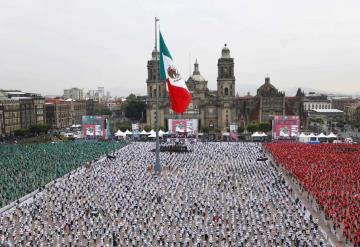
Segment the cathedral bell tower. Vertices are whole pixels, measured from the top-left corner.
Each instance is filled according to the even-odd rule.
[[[222,130],[229,131],[230,124],[234,123],[235,119],[235,107],[234,103],[235,95],[235,88],[234,65],[234,59],[230,57],[230,50],[225,43],[223,50],[222,48],[221,56],[218,60],[217,94],[219,102],[218,113],[218,127]]]
[[[218,96],[222,98],[228,98],[235,97],[235,87],[234,66],[234,59],[230,57],[230,51],[226,44],[225,44],[223,50],[222,48],[221,58],[218,59],[218,69],[217,86]]]
[[[146,82],[147,86],[147,107],[146,116],[147,124],[151,126],[151,128],[155,128],[156,113],[156,85],[158,80],[160,76],[159,67],[159,51],[153,49],[151,59],[147,63],[147,78]],[[167,97],[166,86],[165,81],[161,80],[159,82],[159,126],[165,126],[164,115],[164,110],[165,100]]]

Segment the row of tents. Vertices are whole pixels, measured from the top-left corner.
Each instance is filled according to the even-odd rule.
[[[299,136],[299,142],[303,142],[305,143],[315,141],[333,140],[337,139],[339,137],[332,132],[328,135],[323,134],[325,133],[321,133],[317,135],[316,135],[313,133],[312,133],[308,135],[304,133],[301,133]]]

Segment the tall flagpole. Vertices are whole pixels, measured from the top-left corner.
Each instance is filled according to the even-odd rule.
[[[160,64],[158,59],[158,55],[156,54],[156,64],[159,65],[159,69],[157,73],[156,80],[156,118],[155,122],[156,134],[156,152],[155,171],[157,174],[161,172],[160,158],[160,154],[159,135],[159,90]],[[159,20],[156,16],[155,18],[155,51],[158,52],[157,45],[157,37],[158,33],[157,28],[157,23]],[[159,51],[159,55],[161,55],[160,53]]]

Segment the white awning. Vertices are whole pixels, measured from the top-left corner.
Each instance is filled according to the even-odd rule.
[[[330,138],[337,138],[337,134],[336,136],[332,131],[330,134],[325,137]]]
[[[118,130],[115,134],[115,136],[126,136],[126,134],[120,130]]]
[[[327,136],[322,133],[321,132],[318,136],[317,134],[317,138],[326,138]]]
[[[127,129],[124,133],[126,134],[124,135],[132,135],[132,132],[128,130]]]
[[[262,137],[262,135],[258,132],[253,133],[251,136],[254,137]]]
[[[140,133],[140,135],[150,135],[150,133],[145,131],[146,130],[142,130]]]

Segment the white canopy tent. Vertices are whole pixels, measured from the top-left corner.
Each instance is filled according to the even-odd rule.
[[[167,132],[164,132],[164,131],[160,129],[159,132],[159,137],[161,137]]]
[[[115,136],[120,137],[124,137],[127,135],[125,133],[120,130],[118,130],[115,134]]]
[[[299,142],[301,142],[305,143],[309,141],[310,141],[310,137],[307,135],[303,133],[302,132],[299,136]]]
[[[263,133],[257,132],[256,132],[252,134],[251,137],[253,140],[260,140],[260,141],[264,139],[264,137]]]
[[[152,133],[147,137],[152,138],[156,138],[156,132]]]
[[[124,133],[126,134],[124,135],[132,135],[132,132],[128,130],[127,129]]]
[[[267,134],[263,132],[259,134],[263,137],[267,137]]]
[[[315,137],[319,138],[317,139],[323,138],[327,138],[327,136],[325,134],[321,133]]]
[[[254,137],[262,137],[262,135],[258,132],[253,133],[251,136]]]
[[[309,140],[314,139],[316,139],[317,136],[313,133],[309,134],[311,135],[308,135]]]
[[[230,133],[229,132],[225,132],[221,134],[224,136],[230,136]]]
[[[337,134],[336,136],[332,131],[330,134],[326,136],[328,139],[332,139],[332,138],[336,139],[337,138]]]
[[[146,130],[142,130],[140,133],[140,135],[150,135],[150,133],[145,131]]]

